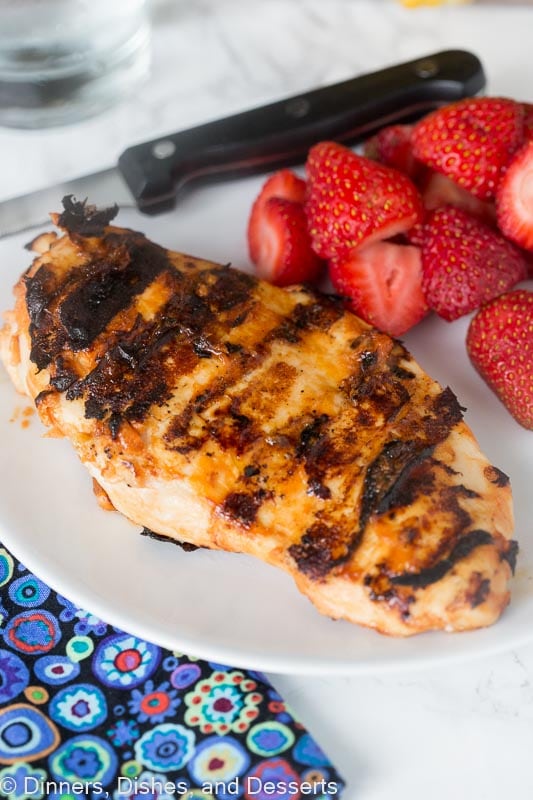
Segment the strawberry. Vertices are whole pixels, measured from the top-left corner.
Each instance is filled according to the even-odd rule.
[[[411,145],[411,136],[413,125],[392,125],[382,129],[375,135],[365,142],[364,153],[366,157],[397,169],[414,180],[419,174],[423,167],[414,157]]]
[[[329,267],[330,277],[336,291],[347,298],[349,306],[355,313],[370,324],[393,336],[398,336],[403,334],[424,317],[428,310],[421,286],[422,280],[421,257],[419,248],[386,242],[375,242],[351,252],[347,259],[331,261]]]
[[[405,233],[405,238],[409,244],[414,245],[418,247],[422,247],[424,243],[425,237],[425,226],[424,222],[420,222],[416,224]]]
[[[258,277],[280,286],[315,280],[318,276],[323,265],[312,249],[307,227],[307,221],[303,204],[279,197],[270,197],[260,205],[254,205],[248,229],[248,239],[251,258],[255,265]]]
[[[533,139],[533,104],[529,103],[524,103],[522,104],[524,111],[524,134],[526,139]]]
[[[414,156],[428,166],[449,177],[462,187],[482,200],[493,198],[500,179],[513,154],[524,140],[524,109],[522,105],[509,99],[484,97],[480,98],[468,98],[441,108],[424,118],[414,126],[411,138]]]
[[[461,209],[446,207],[434,211],[426,222],[424,243],[422,250],[423,272],[423,289],[429,306],[445,319],[451,321],[476,309],[484,303],[508,290],[526,276],[526,266],[522,253],[502,236]]]
[[[358,155],[342,145],[331,142],[321,142],[310,150],[306,166],[309,181],[306,208],[313,247],[316,253],[324,258],[346,258],[352,249],[376,240],[390,237],[407,230],[421,219],[422,208],[418,191],[410,179],[395,170]]]
[[[444,175],[435,171],[427,169],[418,184],[420,189],[423,203],[427,218],[431,211],[448,205],[465,210],[470,214],[491,226],[495,224],[496,216],[495,204],[488,201],[482,201],[450,179]],[[425,226],[423,222],[415,225],[405,234],[409,243],[420,247],[424,244]]]
[[[255,264],[259,257],[258,240],[251,229],[257,227],[256,218],[261,217],[263,205],[272,197],[279,197],[299,203],[304,203],[306,192],[306,182],[289,169],[283,169],[271,175],[263,185],[252,207],[248,225],[248,238],[250,259]]]
[[[432,211],[442,206],[449,205],[463,209],[477,218],[490,224],[494,223],[496,215],[494,204],[490,202],[486,202],[481,200],[449,178],[438,172],[428,170],[420,186],[423,205],[427,211]]]
[[[471,321],[467,335],[467,350],[472,363],[482,377],[505,405],[514,418],[526,428],[533,430],[533,292],[524,290],[515,290],[494,299],[482,308]]]
[[[531,138],[515,156],[511,162],[499,186],[496,203],[498,224],[503,234],[527,250],[533,251],[533,140]]]
[[[278,197],[300,203],[305,202],[306,188],[306,182],[289,169],[282,169],[272,174],[265,182],[257,198],[256,203],[261,204],[271,197]]]

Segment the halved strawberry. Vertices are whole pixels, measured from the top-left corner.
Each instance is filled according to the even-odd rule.
[[[494,299],[479,311],[470,324],[467,336],[467,350],[473,364],[482,377],[499,397],[516,420],[526,428],[533,430],[533,292],[524,290],[515,290]]]
[[[330,278],[336,291],[347,298],[349,306],[355,313],[370,324],[393,336],[402,335],[422,319],[429,310],[422,291],[421,251],[417,247],[386,242],[376,242],[353,251],[346,259],[333,261],[329,265]]]
[[[462,187],[484,201],[495,196],[497,186],[506,167],[514,153],[524,140],[524,107],[511,99],[484,97],[479,98],[468,98],[441,108],[430,114],[415,125],[411,137],[414,156],[431,168],[448,176]]]
[[[533,104],[529,103],[524,103],[522,104],[524,111],[524,130],[526,139],[533,139]]]
[[[274,197],[281,198],[302,204],[306,194],[306,182],[289,169],[284,169],[276,172],[269,177],[263,185],[252,207],[248,224],[248,239],[250,260],[256,265],[260,258],[259,239],[254,231],[258,226],[263,213],[263,208],[268,199]]]
[[[308,192],[306,207],[313,247],[316,253],[323,258],[345,258],[355,248],[379,239],[385,239],[407,230],[422,218],[422,208],[418,191],[410,179],[396,170],[377,163],[356,154],[342,145],[332,142],[321,142],[310,150],[306,166],[308,177]]]
[[[445,319],[451,321],[472,311],[511,288],[526,276],[526,265],[522,253],[502,236],[461,209],[447,207],[434,211],[426,222],[424,243],[422,249],[423,271],[423,289],[429,306]]]
[[[270,197],[260,205],[254,205],[248,229],[249,248],[252,260],[256,267],[258,277],[279,286],[316,280],[322,269],[323,263],[316,255],[312,249],[307,227],[307,221],[303,204],[278,197]]]
[[[493,202],[481,200],[449,178],[438,172],[428,169],[426,174],[419,185],[422,196],[422,201],[426,211],[432,211],[440,207],[449,205],[463,209],[488,224],[494,224],[497,216]]]
[[[383,128],[376,134],[365,142],[363,150],[365,157],[379,162],[394,168],[407,175],[414,180],[418,177],[423,167],[415,158],[412,151],[411,141],[412,125],[393,125]]]
[[[499,186],[496,205],[497,209],[497,218],[500,229],[507,237],[527,250],[533,251],[533,138],[518,152],[511,162]]]
[[[406,242],[410,244],[418,247],[422,247],[425,239],[425,222],[419,222],[411,228],[404,234]]]
[[[278,197],[296,202],[302,203],[305,201],[306,189],[306,181],[297,175],[291,169],[282,169],[272,174],[263,185],[256,202],[263,203],[271,197]]]

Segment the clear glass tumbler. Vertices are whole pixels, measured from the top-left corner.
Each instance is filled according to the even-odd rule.
[[[149,25],[148,0],[0,0],[0,125],[33,128],[70,123],[94,114],[114,104],[119,98],[139,84],[149,71]]]

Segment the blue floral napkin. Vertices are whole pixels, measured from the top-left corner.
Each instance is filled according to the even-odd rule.
[[[164,800],[209,798],[259,800],[339,797],[344,784],[334,766],[261,673],[233,668],[165,650],[109,625],[55,593],[0,546],[0,797],[18,800],[66,798]]]

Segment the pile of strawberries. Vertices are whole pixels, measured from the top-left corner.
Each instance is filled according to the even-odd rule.
[[[365,144],[364,157],[335,142],[320,142],[310,150],[306,164],[307,181],[286,168],[268,178],[253,206],[248,227],[249,253],[260,277],[281,286],[319,280],[326,269],[335,290],[358,316],[392,336],[400,336],[433,311],[449,322],[476,311],[467,334],[467,350],[472,363],[519,423],[533,430],[533,292],[512,287],[533,274],[533,105],[518,103],[506,98],[469,98],[433,112],[413,126],[398,125],[385,128]]]

